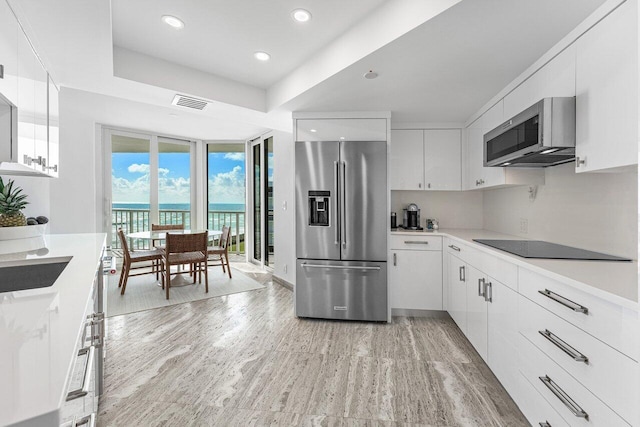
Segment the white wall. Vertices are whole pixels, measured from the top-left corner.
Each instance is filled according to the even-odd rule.
[[[275,265],[274,274],[292,284],[295,284],[295,229],[294,206],[295,201],[294,148],[293,134],[275,131],[271,133],[274,137],[274,225]]]
[[[485,191],[483,204],[484,228],[495,231],[535,239],[544,240],[637,259],[638,243],[638,187],[637,172],[615,173],[575,174],[573,162],[565,165],[546,168],[546,184],[538,186],[537,197],[532,201],[529,197],[529,187],[519,187],[499,189]],[[528,234],[520,231],[521,218],[528,221]]]
[[[479,229],[483,227],[483,191],[475,191],[458,192],[450,191],[391,191],[391,211],[396,213],[399,226],[402,222],[403,208],[410,203],[416,203],[421,210],[421,226],[425,227],[427,218],[434,218],[438,220],[440,228],[448,228]]]
[[[11,176],[6,176],[2,176],[5,185],[10,179],[15,181],[14,187],[19,185],[23,190],[23,194],[27,195],[27,200],[29,203],[22,212],[27,217],[32,217],[43,216],[50,217],[50,212],[49,193],[51,178],[35,177]]]

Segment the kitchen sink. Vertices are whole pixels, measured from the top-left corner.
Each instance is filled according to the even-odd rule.
[[[52,286],[72,258],[61,258],[31,261],[10,262],[0,264],[0,293],[18,291],[31,289],[44,288]]]

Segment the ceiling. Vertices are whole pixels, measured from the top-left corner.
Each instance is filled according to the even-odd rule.
[[[59,85],[77,90],[76,97],[91,99],[101,104],[99,123],[149,130],[163,128],[165,133],[200,139],[247,139],[269,129],[291,131],[291,111],[390,111],[395,122],[463,122],[604,2],[600,0],[348,0],[268,0],[187,0],[179,2],[164,0],[94,0],[59,0],[50,3],[39,0],[8,0],[25,24],[25,29]],[[211,101],[205,111],[190,111],[170,105],[176,92],[201,97]],[[174,14],[185,21],[185,29],[175,31],[159,21],[162,14]],[[300,6],[314,14],[308,24],[294,23],[289,12]],[[267,50],[273,57],[266,63],[257,62],[252,55],[256,50]],[[380,74],[376,80],[366,80],[361,76],[371,68]],[[121,111],[137,114],[133,119]]]
[[[353,24],[379,6],[385,0],[285,0],[273,1],[255,0],[251,1],[205,0],[176,1],[172,0],[112,0],[113,45],[120,47],[264,89],[268,88],[310,57],[317,51],[346,31]],[[291,11],[302,7],[312,12],[312,19],[304,24],[291,19]],[[180,30],[173,29],[161,21],[161,16],[169,14],[178,17],[187,24]],[[252,55],[257,51],[269,52],[272,59],[266,62],[257,61]]]

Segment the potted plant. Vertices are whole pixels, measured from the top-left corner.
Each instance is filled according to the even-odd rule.
[[[22,188],[14,185],[14,180],[8,180],[6,184],[3,181],[1,176],[0,179],[0,227],[6,227],[27,226],[27,219],[21,211],[24,209],[29,202],[26,201],[27,195],[22,193]]]

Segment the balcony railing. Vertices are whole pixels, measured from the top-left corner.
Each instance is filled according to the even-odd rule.
[[[245,211],[208,211],[207,220],[207,228],[211,230],[221,230],[224,225],[231,227],[231,238],[229,244],[229,251],[238,254],[244,253],[245,215]],[[122,248],[117,236],[117,232],[118,228],[122,228],[126,234],[142,231],[150,231],[150,210],[123,209],[112,209],[112,236],[111,247],[115,249]],[[178,210],[159,210],[159,224],[183,224],[186,229],[191,229],[191,218],[190,211]],[[129,244],[131,249],[148,249],[150,242],[137,239],[136,240],[130,239]]]

